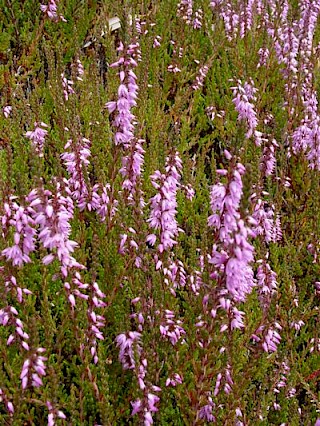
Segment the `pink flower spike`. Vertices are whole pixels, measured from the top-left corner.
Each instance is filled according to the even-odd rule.
[[[3,111],[5,118],[8,118],[10,115],[12,111],[12,106],[5,106],[3,109]]]

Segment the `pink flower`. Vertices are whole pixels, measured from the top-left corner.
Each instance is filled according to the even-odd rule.
[[[116,339],[117,346],[118,346],[120,351],[119,354],[119,359],[122,364],[124,369],[134,369],[136,364],[135,361],[135,354],[136,352],[139,356],[141,352],[141,334],[137,332],[130,331],[129,333],[124,333],[117,336]]]
[[[175,217],[177,212],[177,203],[176,199],[177,191],[180,185],[180,174],[182,167],[182,163],[178,153],[176,152],[166,159],[166,174],[161,174],[160,171],[156,171],[151,177],[152,183],[157,191],[156,195],[151,198],[151,210],[149,219],[147,220],[152,228],[159,231],[160,244],[157,246],[160,253],[171,248],[177,243],[175,239],[177,237],[178,233],[182,231],[179,227]],[[155,234],[148,235],[148,243],[155,243]]]
[[[43,259],[44,264],[48,264],[56,258],[60,261],[61,267],[61,272],[64,277],[68,276],[68,271],[72,268],[84,269],[83,265],[79,264],[72,255],[78,244],[76,242],[69,239],[71,232],[71,226],[70,222],[73,217],[74,206],[71,197],[65,197],[61,194],[59,185],[57,185],[57,190],[54,195],[48,190],[35,190],[31,192],[27,198],[30,204],[29,211],[34,221],[39,227],[39,231],[38,238],[44,248],[48,249],[51,253]]]
[[[118,52],[124,52],[118,61],[109,66],[113,68],[120,67],[119,75],[120,79],[120,85],[118,89],[118,100],[109,102],[104,106],[109,110],[110,113],[116,112],[113,123],[115,130],[115,145],[122,145],[125,147],[129,147],[134,134],[135,117],[130,109],[136,106],[136,101],[138,90],[138,86],[136,82],[137,78],[133,70],[137,65],[135,58],[139,59],[140,55],[139,47],[139,43],[134,43],[125,48],[122,43],[118,48]]]
[[[199,418],[208,422],[215,422],[215,418],[213,414],[213,410],[215,407],[215,405],[211,397],[209,395],[208,398],[208,403],[202,407],[201,408],[199,411]]]
[[[186,333],[182,326],[181,327],[182,323],[180,320],[175,320],[175,313],[169,310],[165,310],[165,319],[163,322],[160,326],[160,332],[162,336],[167,338],[171,343],[173,346],[177,344],[183,337],[182,336],[186,334]]]
[[[3,230],[9,229],[9,225],[14,231],[14,245],[2,250],[2,254],[7,260],[11,260],[14,266],[21,266],[25,263],[31,262],[29,254],[35,250],[35,237],[36,233],[34,220],[27,209],[14,201],[15,197],[11,197],[10,202],[5,204],[5,213],[1,218]]]
[[[46,135],[47,137],[48,131],[44,129],[49,127],[44,123],[43,122],[39,123],[35,122],[34,125],[35,127],[34,131],[30,131],[26,132],[26,137],[31,140],[33,146],[35,150],[35,151],[39,157],[43,157],[43,152],[45,140]]]
[[[87,185],[88,177],[88,173],[87,168],[90,163],[89,159],[91,155],[90,146],[91,144],[89,140],[85,138],[81,138],[75,142],[69,139],[64,148],[67,152],[60,154],[70,176],[67,182],[68,184],[67,191],[77,203],[81,212],[88,206],[89,211],[92,204],[89,201],[89,190]]]
[[[62,419],[66,419],[66,416],[62,411],[55,409],[50,401],[47,401],[46,404],[49,411],[48,420],[48,426],[55,426],[56,424],[56,419],[58,418]]]
[[[7,105],[7,107],[6,105],[3,109],[3,111],[5,118],[8,118],[10,115],[12,111],[12,106]]]
[[[256,100],[255,94],[257,90],[254,86],[252,80],[250,83],[246,82],[244,84],[238,79],[238,86],[232,87],[234,97],[233,102],[238,113],[238,120],[241,121],[242,120],[246,122],[248,129],[246,135],[247,139],[251,137],[258,124],[257,116],[253,102]]]
[[[209,70],[209,68],[207,65],[203,65],[205,66],[201,67],[195,81],[192,86],[193,89],[196,90],[200,89],[203,85],[205,79]]]
[[[31,386],[38,387],[42,386],[42,381],[41,377],[46,376],[46,367],[44,363],[47,359],[47,358],[41,355],[46,350],[43,348],[38,348],[35,353],[25,360],[23,366],[22,371],[20,375],[20,378],[22,382],[22,389],[26,389],[26,388],[31,381]]]
[[[49,19],[55,22],[57,22],[60,20],[64,22],[67,22],[65,18],[62,15],[58,15],[57,12],[57,6],[55,0],[49,0],[48,4],[47,5],[41,4],[40,7],[41,11],[47,15]]]
[[[244,301],[247,294],[249,294],[254,286],[254,276],[251,264],[254,258],[254,247],[248,242],[249,237],[253,235],[250,228],[246,225],[239,212],[240,202],[242,195],[242,176],[245,170],[243,165],[238,163],[228,175],[228,181],[226,185],[219,182],[211,188],[211,192],[210,203],[213,213],[208,219],[209,226],[215,228],[219,244],[213,247],[212,255],[209,261],[222,273],[225,279],[225,284],[229,294],[237,302]],[[230,153],[226,152],[227,156],[230,160]]]
[[[64,73],[61,74],[61,78],[62,84],[64,97],[67,102],[68,100],[70,95],[75,94],[73,87],[74,82],[73,81],[66,78],[64,74]]]
[[[192,22],[193,8],[193,0],[180,0],[180,1],[178,4],[178,8],[177,15],[180,16],[189,26]]]

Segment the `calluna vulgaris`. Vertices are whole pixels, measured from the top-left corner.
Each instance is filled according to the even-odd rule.
[[[320,2],[316,0],[196,0],[96,2],[11,0],[3,3],[0,51],[0,166],[1,274],[0,291],[0,425],[237,425],[320,425],[320,338],[319,334],[320,268],[320,124],[319,105],[320,75]]]

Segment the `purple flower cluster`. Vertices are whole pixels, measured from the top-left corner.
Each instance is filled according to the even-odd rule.
[[[81,138],[78,142],[68,141],[64,148],[66,150],[71,148],[71,151],[61,154],[62,159],[70,176],[68,180],[68,186],[67,190],[72,198],[77,202],[80,211],[83,211],[86,207],[91,211],[91,203],[89,203],[89,191],[87,186],[88,176],[87,168],[90,163],[89,158],[91,156],[90,147],[90,141],[85,138]]]
[[[60,154],[70,177],[64,180],[66,193],[76,202],[80,212],[86,209],[89,211],[96,211],[102,221],[108,220],[111,221],[114,216],[117,209],[117,200],[110,198],[110,184],[103,185],[97,184],[91,187],[88,170],[90,162],[91,150],[90,152],[91,144],[87,138],[81,138],[76,142],[69,140],[64,148],[68,150],[66,153]]]
[[[113,68],[119,68],[120,85],[118,89],[118,100],[116,101],[107,102],[105,106],[108,109],[109,113],[115,113],[113,124],[116,129],[115,138],[115,145],[122,145],[126,148],[130,146],[131,141],[134,136],[135,117],[130,109],[137,105],[136,104],[138,86],[136,82],[137,77],[133,70],[137,65],[137,61],[140,55],[138,42],[131,44],[126,48],[121,42],[117,50],[122,53],[122,56],[114,63],[109,66]]]
[[[163,324],[160,325],[160,331],[161,335],[169,340],[174,347],[180,340],[181,340],[183,335],[187,334],[186,333],[182,326],[182,321],[178,320],[175,319],[175,315],[174,312],[166,309],[165,312],[165,318]],[[182,343],[185,341],[183,340],[180,342]]]
[[[20,378],[22,382],[22,389],[26,389],[30,384],[34,387],[39,387],[43,385],[41,377],[46,376],[46,369],[45,362],[48,359],[41,354],[45,352],[45,348],[38,348],[34,353],[25,360],[23,365],[21,375],[20,373]]]
[[[232,102],[233,102],[238,113],[238,120],[241,121],[242,120],[246,122],[248,129],[246,134],[246,138],[250,138],[253,134],[258,124],[257,114],[253,103],[256,99],[255,95],[257,91],[252,81],[242,83],[241,80],[237,80],[238,85],[230,88],[233,90],[233,94],[234,98]]]
[[[256,342],[261,344],[264,351],[268,353],[276,352],[279,345],[281,341],[281,337],[279,333],[282,329],[281,325],[277,322],[275,322],[274,325],[267,327],[265,325],[261,325],[251,337]]]
[[[150,216],[148,220],[151,228],[155,230],[159,230],[159,238],[158,251],[161,253],[171,248],[177,243],[176,240],[178,233],[182,231],[179,227],[176,219],[177,207],[177,202],[176,198],[178,189],[180,185],[180,175],[182,168],[182,163],[178,153],[175,152],[166,159],[165,174],[163,174],[159,171],[157,171],[151,176],[152,184],[157,191],[157,194],[151,198],[151,209]],[[154,245],[157,239],[156,234],[151,234],[146,238],[149,244]]]
[[[119,170],[124,179],[122,186],[125,190],[128,195],[127,197],[129,204],[133,204],[134,200],[134,196],[138,189],[138,184],[141,177],[145,151],[142,147],[143,139],[136,139],[134,136],[131,141],[131,145],[127,147],[128,154],[122,158],[122,168]],[[141,195],[139,202],[141,207],[145,205]]]
[[[66,78],[64,73],[61,74],[61,78],[62,84],[64,97],[67,102],[69,100],[69,96],[75,93],[73,86],[74,82],[71,80]]]
[[[201,67],[195,81],[192,86],[193,89],[196,90],[200,89],[203,85],[205,79],[209,70],[209,68],[207,65],[203,65],[205,66]]]
[[[8,105],[3,108],[3,113],[6,119],[7,118],[11,115],[12,110],[12,106]]]
[[[71,228],[70,221],[73,217],[74,209],[72,198],[63,196],[58,185],[57,190],[55,194],[48,190],[44,190],[40,191],[35,189],[28,194],[27,201],[30,203],[29,212],[35,223],[39,227],[38,232],[38,238],[44,248],[48,249],[51,252],[43,258],[43,263],[48,266],[56,257],[61,265],[61,272],[64,277],[67,277],[68,273],[71,268],[78,268],[83,269],[83,266],[78,263],[72,255],[75,249],[78,244],[74,241],[70,240]]]
[[[207,398],[207,404],[200,408],[198,415],[199,419],[204,420],[207,422],[214,422],[217,420],[216,419],[213,414],[213,410],[215,407],[215,405],[211,396],[209,395]]]
[[[273,140],[265,144],[263,151],[262,157],[260,161],[260,169],[265,176],[270,176],[274,174],[275,173],[276,165],[276,161],[275,152],[278,147],[279,149],[279,144],[277,143],[275,139],[273,139]]]
[[[272,298],[277,292],[277,275],[271,268],[269,264],[266,260],[260,260],[256,262],[260,264],[259,265],[257,271],[257,284],[260,304],[264,312],[267,312],[270,306]]]
[[[167,387],[170,386],[175,387],[179,384],[182,384],[183,382],[183,380],[181,376],[177,373],[176,373],[172,376],[174,377],[168,377],[166,381],[166,385]]]
[[[25,263],[31,262],[29,254],[35,250],[35,222],[27,208],[20,205],[15,201],[16,197],[12,196],[9,202],[4,204],[4,214],[1,218],[2,228],[2,235],[5,237],[9,228],[14,229],[14,245],[3,250],[2,251],[2,256],[11,261],[14,266],[21,266]]]
[[[39,157],[43,157],[43,152],[45,140],[46,135],[47,137],[48,131],[45,129],[49,126],[42,122],[40,123],[34,122],[35,130],[26,132],[26,137],[31,140],[31,141],[36,153]]]
[[[183,262],[180,260],[175,261],[174,259],[170,258],[168,260],[168,265],[165,267],[163,267],[164,281],[168,286],[172,285],[171,292],[175,295],[174,289],[178,288],[182,288],[186,286],[187,281],[189,277],[185,269]]]
[[[239,12],[233,6],[230,1],[220,0],[210,0],[210,5],[215,13],[216,9],[223,20],[226,34],[229,41],[231,41],[237,37],[239,29],[239,25],[240,19]]]
[[[76,77],[78,81],[83,81],[84,69],[82,62],[81,63],[80,59],[77,59],[75,64],[72,65],[76,68],[76,71],[77,77]]]
[[[56,419],[66,419],[66,415],[60,410],[58,410],[55,408],[54,407],[50,401],[47,401],[46,404],[47,407],[49,412],[48,419],[48,426],[54,426],[58,423],[56,423]]]
[[[280,241],[282,237],[281,225],[279,216],[275,216],[275,209],[274,205],[257,197],[256,193],[251,196],[251,201],[254,205],[254,210],[252,214],[252,218],[256,221],[255,222],[252,227],[253,232],[255,237],[259,236],[259,235],[264,237],[266,243],[275,242]],[[269,195],[267,192],[263,191],[263,195],[267,196]]]
[[[105,325],[105,317],[96,313],[95,309],[100,308],[106,307],[106,303],[102,300],[106,298],[106,295],[101,291],[97,282],[95,282],[90,286],[91,294],[88,300],[89,305],[87,310],[87,314],[89,325],[89,329],[87,333],[87,340],[89,344],[90,348],[90,352],[95,364],[99,363],[98,362],[97,347],[97,340],[104,340],[103,330],[102,330]]]
[[[6,280],[5,283],[5,288],[6,292],[11,292],[11,294],[15,292],[17,300],[20,304],[24,302],[24,296],[32,294],[32,293],[29,289],[25,288],[21,288],[17,283],[16,277],[12,276]]]
[[[19,341],[23,349],[27,351],[30,349],[28,341],[29,341],[29,336],[24,330],[24,325],[22,321],[18,317],[18,312],[13,306],[8,306],[0,310],[0,325],[5,326],[13,326],[15,329],[15,334],[11,334],[7,340],[7,344],[8,346],[12,344],[17,341]]]
[[[183,19],[188,25],[191,25],[192,23],[193,9],[193,0],[180,0],[178,4],[178,6],[177,15]]]
[[[124,369],[135,369],[136,365],[136,358],[139,358],[142,350],[141,345],[141,333],[130,331],[131,332],[119,334],[116,338],[116,343],[119,348],[119,359]]]
[[[147,393],[145,401],[142,401],[139,399],[131,403],[133,408],[131,415],[134,415],[138,413],[142,413],[143,414],[144,426],[149,426],[153,424],[154,422],[153,423],[152,413],[156,412],[159,410],[156,406],[160,399],[158,396],[150,392],[151,393]]]
[[[314,91],[304,103],[305,109],[305,116],[297,129],[293,132],[292,139],[292,149],[294,154],[302,151],[305,152],[311,169],[320,170],[320,117],[317,112],[318,104],[317,94]]]
[[[259,68],[267,65],[267,61],[270,55],[270,52],[268,48],[260,48],[258,52],[259,54],[259,61],[257,67]]]
[[[10,400],[7,396],[5,392],[1,387],[0,390],[0,402],[4,403],[5,406],[10,416],[12,416],[14,413],[15,412],[13,403]]]
[[[48,4],[47,5],[41,4],[40,7],[41,11],[47,15],[49,19],[55,22],[57,22],[60,20],[64,22],[67,22],[65,18],[61,15],[58,15],[57,10],[57,5],[55,0],[49,0]]]
[[[124,369],[130,369],[135,370],[139,388],[143,393],[143,398],[131,402],[132,408],[132,416],[138,413],[142,415],[144,421],[144,425],[148,426],[153,424],[152,413],[159,411],[156,405],[160,400],[160,398],[152,392],[160,392],[162,389],[151,384],[146,381],[148,363],[146,358],[141,359],[142,352],[141,339],[141,333],[131,331],[128,333],[122,333],[116,337],[116,343],[120,350],[119,353],[119,359],[122,364]],[[143,321],[140,320],[141,330],[142,332],[142,327]]]
[[[251,229],[246,225],[239,212],[240,202],[242,195],[242,176],[246,170],[242,164],[238,163],[230,173],[223,169],[218,171],[219,175],[228,175],[228,183],[225,185],[220,182],[211,188],[210,202],[213,213],[208,219],[208,225],[216,229],[217,234],[220,244],[214,246],[210,261],[215,266],[219,272],[225,276],[226,288],[231,298],[236,302],[245,301],[246,295],[250,293],[254,285],[253,271],[251,265],[253,258],[254,247],[248,242],[248,238],[253,235]],[[226,151],[226,156],[231,160],[231,154]],[[254,218],[247,218],[253,223],[255,223]]]

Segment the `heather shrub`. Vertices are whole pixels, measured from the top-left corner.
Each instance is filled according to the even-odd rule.
[[[0,290],[0,423],[8,425],[207,425],[314,425],[319,423],[320,338],[319,334],[320,134],[318,106],[320,34],[318,20],[320,5],[318,1],[225,0],[205,1],[180,0],[106,2],[49,0],[45,3],[0,1],[2,13],[0,43],[0,167],[1,271]]]

